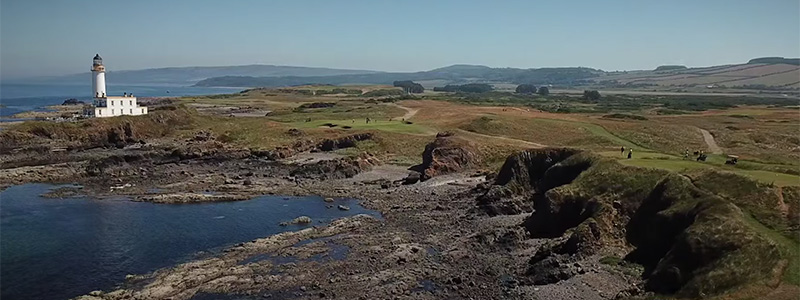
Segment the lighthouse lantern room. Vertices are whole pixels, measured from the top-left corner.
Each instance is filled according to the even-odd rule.
[[[146,106],[138,106],[136,97],[132,94],[124,93],[123,96],[106,96],[105,69],[102,58],[97,54],[93,59],[93,64],[91,69],[92,73],[93,107],[85,111],[85,114],[92,117],[110,117],[126,115],[144,115],[148,113]]]

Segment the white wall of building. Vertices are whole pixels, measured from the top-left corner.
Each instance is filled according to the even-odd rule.
[[[94,117],[110,117],[128,115],[144,115],[148,113],[147,107],[138,106],[136,97],[107,97],[105,98],[96,100],[94,112]]]
[[[92,81],[93,85],[93,97],[98,98],[102,97],[106,97],[106,89],[105,76],[105,72],[93,71]]]

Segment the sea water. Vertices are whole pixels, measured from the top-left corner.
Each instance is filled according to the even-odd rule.
[[[89,103],[92,101],[91,83],[84,85],[33,84],[0,84],[0,118],[27,111],[42,111],[46,106],[63,104],[64,100],[72,98]],[[234,93],[242,90],[242,88],[224,88],[208,87],[172,86],[113,85],[109,84],[107,88],[109,95],[121,96],[125,93],[131,93],[138,97],[158,97],[202,95]]]
[[[98,290],[109,290],[125,280],[126,274],[144,274],[196,258],[198,253],[219,251],[225,247],[278,233],[326,223],[334,219],[359,214],[367,214],[380,217],[379,213],[362,208],[355,199],[336,199],[335,205],[345,205],[351,207],[349,211],[328,208],[322,198],[315,196],[300,197],[262,196],[246,201],[188,204],[159,204],[130,201],[126,199],[93,199],[84,197],[55,199],[39,196],[55,186],[43,184],[24,184],[10,187],[0,193],[0,299],[67,299]],[[312,217],[313,224],[280,226],[280,222],[288,221],[300,216]]]

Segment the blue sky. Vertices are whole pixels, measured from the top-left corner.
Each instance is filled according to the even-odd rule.
[[[236,1],[174,0],[170,1],[2,0],[0,4],[0,77],[7,78],[87,72],[92,56],[100,52],[110,70],[139,69],[152,67],[269,64],[397,71],[420,71],[459,63],[506,67],[533,68],[563,66],[583,66],[611,70],[651,69],[661,64],[679,64],[699,66],[746,62],[750,58],[766,56],[800,57],[800,0],[613,1],[580,0],[550,1],[393,1],[369,0],[357,1],[303,0],[281,1]]]

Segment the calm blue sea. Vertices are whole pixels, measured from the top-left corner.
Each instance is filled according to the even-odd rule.
[[[380,218],[380,213],[361,207],[356,199],[336,199],[334,205],[348,205],[352,210],[328,209],[320,196],[297,197],[263,196],[245,201],[187,204],[157,204],[124,200],[80,198],[49,199],[38,196],[55,186],[42,184],[27,184],[9,187],[0,194],[0,299],[68,299],[97,290],[108,290],[125,281],[126,274],[144,274],[195,258],[202,252],[214,253],[227,246],[287,231],[325,224],[334,219],[360,214],[367,214]],[[279,226],[280,223],[301,216],[310,216],[315,224]]]
[[[0,118],[26,111],[33,111],[42,110],[45,106],[61,104],[66,99],[73,98],[87,102],[91,102],[91,83],[84,85],[29,84],[0,84]],[[121,95],[126,92],[131,93],[138,97],[154,97],[220,94],[238,92],[242,88],[217,88],[182,86],[143,86],[121,85],[107,85],[108,95]]]

